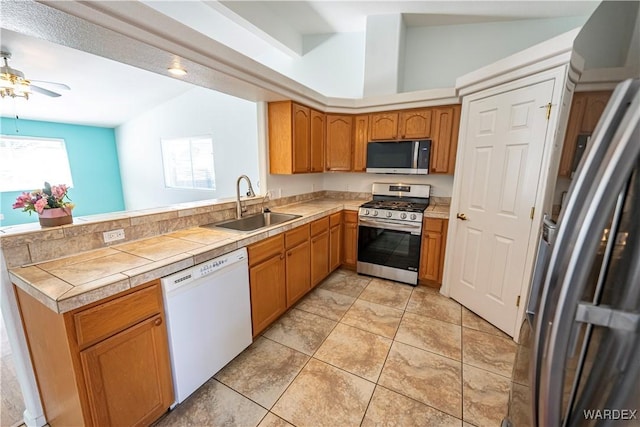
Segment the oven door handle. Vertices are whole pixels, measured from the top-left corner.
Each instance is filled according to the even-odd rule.
[[[387,229],[395,231],[408,232],[414,235],[420,235],[422,230],[422,226],[420,223],[415,225],[411,223],[401,223],[379,219],[373,220],[359,219],[359,225],[374,228]]]

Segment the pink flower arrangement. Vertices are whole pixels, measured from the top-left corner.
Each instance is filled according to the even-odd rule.
[[[24,192],[17,197],[16,201],[12,206],[13,209],[21,209],[25,212],[36,212],[40,215],[45,209],[60,208],[65,208],[69,210],[73,209],[75,205],[71,202],[67,195],[68,187],[64,184],[52,186],[46,181],[43,189],[30,192]]]

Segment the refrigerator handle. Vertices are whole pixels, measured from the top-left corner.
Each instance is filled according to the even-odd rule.
[[[594,133],[594,142],[587,152],[571,188],[567,208],[561,216],[558,237],[551,256],[535,331],[534,343],[532,388],[534,407],[534,425],[557,425],[561,424],[564,377],[563,372],[576,317],[577,305],[583,294],[586,280],[592,266],[589,261],[596,252],[601,240],[600,232],[605,228],[609,213],[632,171],[640,152],[640,144],[636,144],[640,136],[640,97],[638,90],[639,82],[630,80],[620,84],[614,93]]]
[[[555,238],[555,234],[557,226],[555,222],[548,217],[548,214],[545,213],[543,219],[542,230],[539,242],[537,254],[531,282],[526,310],[525,310],[528,322],[533,329],[536,312],[538,308],[545,277],[548,267],[551,251],[551,247]]]

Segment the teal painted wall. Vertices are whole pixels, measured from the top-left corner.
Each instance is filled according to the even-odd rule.
[[[125,210],[114,129],[108,128],[26,120],[18,120],[2,117],[0,123],[0,133],[8,135],[61,138],[65,140],[74,185],[68,194],[76,206],[73,212],[75,216],[81,216]],[[11,206],[20,192],[1,192],[0,197],[0,211],[5,217],[0,222],[1,227],[38,221],[37,215],[23,212],[19,209],[13,210]],[[20,132],[16,134],[16,123]],[[24,191],[31,191],[35,189],[24,189]]]

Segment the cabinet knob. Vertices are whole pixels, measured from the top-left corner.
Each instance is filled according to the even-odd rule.
[[[457,215],[457,219],[459,219],[463,221],[469,220],[468,219],[464,213],[458,213]]]
[[[283,260],[284,258],[284,254],[281,254],[280,256],[280,260]]]
[[[158,318],[154,321],[154,325],[156,326],[160,326],[162,323],[162,318]]]

